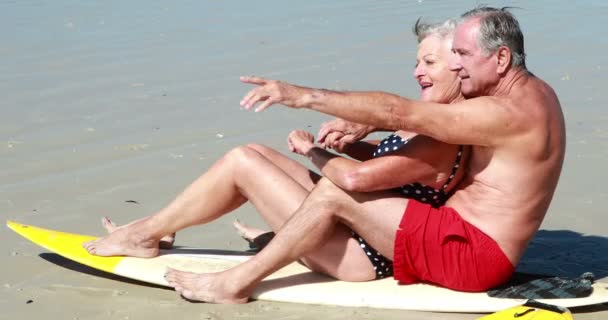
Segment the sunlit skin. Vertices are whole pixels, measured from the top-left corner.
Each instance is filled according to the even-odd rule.
[[[441,37],[438,35],[429,35],[419,43],[414,71],[413,75],[421,87],[420,100],[444,103],[451,103],[459,101],[463,98],[460,93],[460,79],[456,72],[452,71],[448,68],[449,60],[452,55],[452,36]],[[234,225],[240,235],[247,240],[252,241],[258,236],[268,231],[251,227],[240,222],[236,222]],[[320,135],[324,140],[324,142],[336,149],[342,150],[341,143],[346,138],[349,130],[345,129],[339,132],[335,132],[326,136],[322,132]],[[454,153],[456,150],[450,150],[449,146],[444,144],[432,146],[437,149],[439,155]],[[405,138],[409,138],[417,134],[411,132],[397,131],[396,133]],[[357,154],[358,152],[351,147],[350,154]],[[354,137],[350,142],[358,140]],[[346,124],[349,125],[356,126],[356,124]],[[450,149],[455,149],[455,145]]]
[[[451,57],[449,68],[457,73],[461,80],[461,92],[465,97],[488,96],[494,95],[493,89],[498,83],[505,70],[501,69],[497,69],[498,62],[498,58],[500,51],[490,54],[486,54],[480,46],[478,41],[479,33],[479,28],[473,27],[479,23],[479,19],[472,19],[462,24],[455,32],[452,48],[453,54]]]
[[[306,108],[352,121],[383,128],[397,128],[429,136],[447,143],[472,145],[472,151],[465,177],[445,205],[456,210],[464,219],[495,240],[512,265],[516,266],[531,239],[540,226],[547,211],[557,185],[565,154],[565,126],[560,104],[552,87],[523,68],[511,66],[511,50],[504,46],[489,55],[484,55],[479,46],[479,20],[471,19],[458,26],[453,44],[454,50],[452,69],[458,72],[462,82],[462,91],[468,99],[446,107],[440,104],[418,101],[383,92],[341,92],[303,87],[257,77],[243,77],[242,81],[256,86],[243,98],[242,105],[247,109],[261,111],[277,103],[295,109]],[[351,222],[357,232],[369,228],[367,217],[358,215],[356,211],[341,211],[327,206],[342,202],[336,197],[330,202],[315,202],[314,192],[305,202],[311,207],[303,207],[293,215],[301,225],[300,230],[288,222],[274,240],[254,260],[222,274],[223,279],[240,278],[236,286],[240,294],[248,295],[261,279],[309,248],[318,245],[334,220]],[[317,214],[324,211],[328,212],[327,216]],[[324,206],[313,206],[318,203]]]
[[[457,73],[449,69],[449,61],[452,55],[452,34],[443,37],[433,34],[426,37],[419,43],[413,75],[420,86],[420,100],[425,101],[450,104],[462,100],[463,96],[460,92],[460,79]],[[319,142],[324,146],[342,153],[345,152],[356,158],[360,153],[355,142],[360,140],[374,129],[366,126],[337,119],[331,122],[329,126],[323,125],[318,136]],[[415,133],[400,130],[395,133],[405,138],[411,138]],[[443,155],[445,150],[439,150],[438,154]],[[444,145],[441,149],[445,149]]]
[[[420,100],[444,103],[450,103],[456,101],[460,94],[459,78],[457,73],[450,70],[448,66],[451,53],[452,42],[451,37],[443,39],[436,35],[431,35],[422,40],[419,44],[414,72],[414,76],[421,88]]]
[[[539,228],[548,209],[560,175],[565,153],[565,125],[559,101],[552,87],[523,68],[511,67],[511,51],[505,46],[486,56],[478,47],[479,21],[471,18],[457,27],[451,66],[462,80],[462,91],[468,99],[448,105],[411,99],[380,91],[342,92],[304,87],[258,77],[242,77],[241,81],[254,86],[240,104],[247,109],[261,111],[274,105],[282,105],[296,109],[305,108],[375,127],[409,131],[453,145],[470,145],[473,150],[462,179],[445,205],[457,211],[462,218],[493,239],[511,263],[511,267],[516,266],[533,236]],[[361,193],[344,191],[328,179],[322,178],[263,251],[228,271],[214,274],[198,274],[170,271],[166,279],[182,294],[199,300],[224,303],[245,303],[259,282],[273,272],[322,246],[342,222],[355,231],[389,259],[393,259],[394,241],[394,234],[408,200],[379,193]],[[114,254],[137,252],[151,239],[157,244],[161,236],[178,230],[178,223],[185,225],[182,216],[156,216],[149,224],[150,229],[140,238],[123,234],[87,246],[89,252],[102,249]],[[430,71],[418,71],[427,95],[434,95],[434,87],[440,85],[440,78],[434,79]],[[190,221],[200,223],[209,222],[210,217],[192,216]],[[309,156],[317,151],[313,148],[303,152]],[[175,213],[186,208],[178,207]]]
[[[87,242],[84,246],[90,253],[98,255],[124,255],[151,257],[157,255],[159,246],[171,246],[173,237],[157,238],[192,225],[209,222],[249,201],[253,205],[272,229],[277,232],[312,191],[321,177],[304,166],[274,150],[260,145],[251,144],[235,148],[216,163],[168,206],[153,216],[138,220],[125,226],[118,227],[107,218],[101,221],[110,235],[98,241]],[[373,211],[378,225],[367,235],[387,257],[391,258],[395,232],[407,199],[391,190],[407,183],[418,182],[440,189],[450,174],[458,147],[423,136],[412,138],[415,133],[403,131],[396,132],[413,139],[406,146],[386,156],[370,159],[378,141],[360,141],[356,146],[350,145],[348,154],[352,159],[335,155],[315,145],[313,136],[307,132],[295,129],[288,137],[289,150],[308,158],[332,184],[322,183],[333,188],[340,187],[342,192],[360,193],[368,200],[356,204],[360,211]],[[335,227],[332,237],[325,240],[324,245],[310,253],[297,258],[313,270],[347,281],[367,281],[375,278],[375,272],[367,256],[345,225]],[[459,77],[447,68],[451,45],[451,36],[444,38],[429,36],[420,43],[417,66],[413,74],[421,86],[422,99],[433,102],[452,103],[462,99],[458,89]],[[248,296],[237,297],[224,286],[230,282],[213,276],[192,274],[172,270],[167,273],[167,281],[181,294],[190,299],[224,303],[245,302]],[[353,123],[330,121],[322,126],[319,135],[325,145],[337,150],[325,133],[344,129],[342,137],[348,136],[348,129]],[[240,224],[235,225],[247,239],[253,237],[255,232]],[[459,170],[448,188],[453,189],[464,176],[464,170]],[[209,280],[222,285],[210,285]],[[383,214],[375,214],[379,209]]]

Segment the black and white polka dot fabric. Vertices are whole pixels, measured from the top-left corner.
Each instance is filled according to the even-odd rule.
[[[449,196],[447,188],[454,178],[462,160],[463,146],[459,146],[455,162],[448,179],[440,189],[436,189],[419,183],[413,183],[399,187],[398,191],[408,198],[437,207],[443,205],[447,200]],[[381,279],[393,275],[393,266],[392,261],[381,255],[378,251],[373,248],[361,237],[353,231],[351,231],[353,238],[355,238],[364,252],[365,252],[373,266],[376,273],[376,279]],[[377,150],[373,153],[373,157],[379,157],[397,150],[404,146],[409,140],[403,138],[395,134],[391,134],[377,145]]]
[[[356,239],[362,249],[365,253],[372,264],[376,275],[376,279],[381,279],[387,277],[393,276],[393,265],[392,261],[385,257],[376,250],[369,245],[363,238],[353,231],[351,231],[352,237]]]
[[[398,150],[402,146],[410,140],[404,139],[398,135],[394,134],[391,134],[380,142],[377,146],[377,150],[373,153],[373,157],[378,157],[384,155],[385,153],[389,153]]]
[[[400,192],[408,198],[417,200],[422,203],[429,204],[434,207],[438,207],[444,204],[449,197],[449,193],[447,192],[447,188],[455,176],[461,162],[463,150],[463,145],[459,146],[459,147],[455,163],[447,180],[441,188],[442,189],[437,189],[418,183],[413,183],[406,185],[400,187]]]

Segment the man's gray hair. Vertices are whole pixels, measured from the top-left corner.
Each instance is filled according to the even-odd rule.
[[[480,19],[480,28],[479,45],[486,55],[496,52],[502,46],[508,47],[512,54],[512,66],[526,68],[525,61],[524,38],[519,23],[512,13],[508,11],[509,7],[497,8],[485,6],[480,6],[461,15],[462,21],[478,18]]]
[[[453,19],[449,19],[444,22],[438,23],[433,23],[423,22],[420,17],[416,22],[413,28],[413,31],[417,38],[419,43],[429,36],[433,35],[437,36],[441,39],[445,39],[447,37],[452,35],[456,27],[457,21]]]

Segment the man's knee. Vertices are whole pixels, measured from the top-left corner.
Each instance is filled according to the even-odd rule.
[[[307,205],[310,210],[307,211],[309,215],[322,216],[326,217],[333,219],[338,219],[340,212],[343,208],[340,202],[324,197],[307,197]]]
[[[348,193],[338,187],[327,178],[323,177],[319,181],[309,196],[306,201],[310,207],[314,207],[314,209],[318,214],[329,215],[338,219],[344,215],[344,213],[348,211],[348,204],[350,197]]]
[[[330,198],[334,198],[346,195],[346,192],[326,177],[322,177],[317,183],[315,189],[321,196],[326,196]]]

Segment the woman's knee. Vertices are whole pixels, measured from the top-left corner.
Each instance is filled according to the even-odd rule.
[[[227,153],[224,157],[225,160],[232,162],[239,167],[254,165],[258,164],[262,161],[266,161],[266,159],[256,150],[252,148],[248,145],[243,145],[234,148]]]
[[[262,154],[267,153],[265,152],[273,151],[273,149],[265,145],[257,143],[250,143],[244,146],[251,149],[252,149]]]

